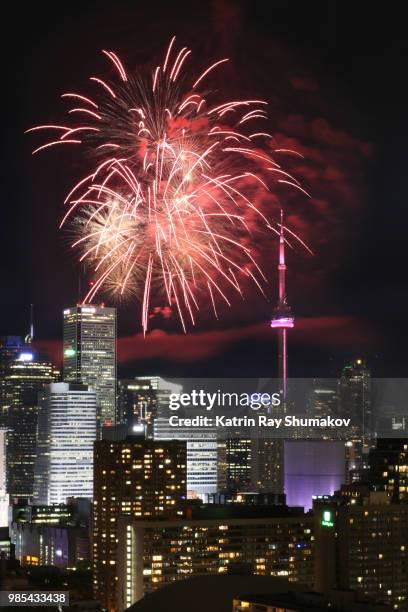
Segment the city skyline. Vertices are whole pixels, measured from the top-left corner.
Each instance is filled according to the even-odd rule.
[[[319,59],[312,43],[330,37],[346,20],[345,10],[335,3],[325,11],[322,31],[310,21],[308,36],[303,30],[302,8],[292,14],[293,32],[281,32],[289,8],[272,11],[261,5],[258,12],[247,3],[216,2],[196,12],[183,6],[175,33],[189,44],[189,26],[209,27],[203,48],[212,40],[215,54],[234,55],[233,69],[241,71],[244,91],[253,89],[252,62],[237,51],[239,36],[252,49],[262,49],[265,57],[254,59],[259,90],[272,104],[270,127],[284,141],[292,140],[306,156],[302,179],[312,195],[312,208],[298,199],[285,202],[291,228],[302,229],[316,255],[309,257],[299,252],[287,252],[291,301],[297,315],[297,325],[291,337],[291,371],[295,374],[332,374],[346,358],[359,355],[367,358],[372,368],[381,376],[404,375],[405,367],[395,328],[404,318],[404,289],[399,271],[403,259],[401,231],[386,214],[390,197],[398,204],[402,201],[400,188],[384,192],[377,171],[384,155],[391,155],[387,145],[388,132],[383,125],[377,134],[382,105],[372,96],[374,77],[370,63],[360,58],[359,84],[355,72],[337,74],[342,65],[348,65],[362,46],[356,34],[363,15],[357,10],[354,25],[347,23],[348,37],[334,36],[329,52]],[[63,176],[51,156],[43,161],[29,159],[29,144],[21,134],[39,118],[56,117],[55,95],[68,85],[84,82],[85,76],[78,69],[81,50],[91,55],[104,44],[102,36],[112,15],[105,9],[97,13],[99,27],[90,39],[84,33],[92,14],[92,2],[83,14],[75,50],[59,51],[58,59],[76,72],[65,84],[54,63],[43,57],[48,38],[36,48],[32,61],[42,65],[38,83],[30,83],[29,98],[19,102],[14,124],[9,125],[10,146],[27,171],[27,181],[18,188],[27,204],[5,211],[5,222],[15,226],[21,210],[28,211],[31,226],[18,235],[12,266],[4,269],[3,282],[10,299],[1,304],[1,334],[16,334],[28,328],[29,303],[35,303],[36,335],[53,352],[60,330],[58,312],[68,304],[82,301],[78,295],[78,269],[72,264],[64,236],[57,233],[57,219],[71,172]],[[153,333],[143,341],[138,322],[138,305],[118,304],[119,359],[126,371],[136,366],[140,375],[153,371],[170,376],[182,369],[194,374],[203,369],[208,373],[257,370],[263,374],[270,368],[265,358],[275,346],[276,337],[263,329],[275,302],[277,279],[275,271],[277,244],[269,244],[264,256],[270,281],[266,300],[251,297],[231,310],[225,309],[219,323],[202,319],[194,332],[185,337],[159,302],[153,314]],[[171,16],[165,12],[156,37],[157,43],[136,47],[130,60],[133,67],[146,64],[150,56],[158,54],[173,24]],[[333,65],[344,108],[338,110],[332,103],[333,76],[329,68]],[[280,94],[261,74],[271,64]],[[40,13],[44,33],[53,24],[53,13]],[[7,193],[16,186],[11,180],[16,167],[10,158],[10,178],[4,182]],[[295,31],[309,61],[302,60],[292,37]],[[131,14],[131,6],[123,2],[114,19]],[[119,51],[123,51],[123,42],[111,34],[108,42]],[[13,72],[16,96],[22,87],[21,76]],[[24,265],[24,251],[34,249],[37,253]],[[1,248],[10,253],[11,241],[6,235]],[[366,33],[368,46],[375,52],[374,39]],[[252,355],[245,368],[239,355]],[[47,231],[47,253],[40,223]],[[272,27],[270,32],[261,28],[263,19]],[[26,280],[13,287],[15,275]],[[41,109],[37,100],[37,87],[41,89]],[[392,92],[403,85],[391,81]],[[398,62],[388,62],[397,73]],[[67,32],[72,17],[66,14]],[[225,24],[229,21],[234,24],[230,32]],[[405,44],[401,35],[396,46]],[[392,269],[385,264],[392,257]],[[390,179],[397,169],[389,169]],[[406,214],[398,207],[398,216]],[[48,167],[54,168],[49,179]],[[259,30],[255,43],[254,30]],[[381,103],[386,95],[380,92]]]
[[[0,333],[0,605],[55,604],[88,612],[258,612],[263,611],[408,612],[408,371],[404,337],[408,297],[405,265],[408,186],[405,181],[408,35],[401,12],[339,1],[300,3],[295,0],[180,0],[144,5],[133,0],[85,1],[61,5],[12,6],[3,26],[3,147]]]

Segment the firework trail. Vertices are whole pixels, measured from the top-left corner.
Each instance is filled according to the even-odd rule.
[[[227,59],[217,61],[192,80],[185,68],[192,52],[185,47],[177,51],[173,37],[162,63],[146,78],[128,74],[118,56],[111,51],[103,51],[117,73],[114,82],[91,76],[96,93],[92,97],[66,92],[62,97],[72,104],[68,111],[69,125],[41,125],[27,131],[49,130],[57,136],[34,150],[33,155],[52,146],[67,145],[80,147],[86,161],[92,163],[92,171],[74,186],[65,200],[67,209],[60,226],[69,223],[76,236],[72,245],[80,251],[80,260],[88,265],[95,279],[83,302],[91,302],[98,292],[110,292],[119,297],[137,296],[142,301],[142,328],[147,332],[152,296],[161,295],[177,313],[185,332],[188,320],[193,324],[205,291],[216,317],[219,302],[230,304],[230,293],[242,294],[244,281],[250,280],[261,292],[266,279],[256,261],[253,239],[254,227],[279,233],[279,225],[273,225],[253,201],[260,190],[267,196],[270,183],[284,183],[304,192],[298,181],[284,171],[262,146],[271,135],[254,127],[266,118],[266,102],[259,100],[233,100],[213,105],[206,84],[213,71],[222,67]]]

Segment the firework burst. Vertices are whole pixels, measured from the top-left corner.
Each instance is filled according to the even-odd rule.
[[[158,295],[177,311],[184,331],[189,320],[193,325],[205,292],[216,317],[221,303],[229,304],[233,293],[242,294],[248,280],[262,292],[266,280],[257,262],[252,233],[262,228],[279,234],[279,225],[273,225],[253,201],[260,190],[266,197],[272,184],[284,183],[303,191],[298,181],[282,169],[271,156],[272,147],[263,147],[271,135],[255,127],[266,118],[266,102],[259,100],[235,100],[213,104],[205,85],[214,70],[222,68],[227,59],[217,61],[192,80],[185,68],[192,52],[185,47],[176,51],[173,37],[162,62],[148,78],[128,74],[118,56],[109,50],[103,52],[114,67],[117,78],[111,81],[90,77],[97,93],[91,97],[68,92],[61,97],[72,103],[68,113],[70,125],[40,125],[28,131],[49,130],[58,135],[34,150],[34,154],[51,147],[65,145],[80,147],[85,160],[92,162],[92,171],[75,185],[65,200],[67,208],[61,224],[69,223],[75,234],[73,245],[80,253],[80,260],[87,264],[96,280],[83,300],[90,303],[99,292],[108,292],[120,297],[138,296],[142,303],[142,328],[147,331],[152,297]]]

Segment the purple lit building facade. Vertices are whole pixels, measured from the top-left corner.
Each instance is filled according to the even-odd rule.
[[[307,512],[312,506],[314,497],[329,495],[340,489],[341,484],[345,482],[345,442],[329,440],[284,440],[284,487],[288,506],[303,506]]]

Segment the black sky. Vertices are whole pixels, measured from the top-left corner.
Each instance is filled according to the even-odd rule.
[[[315,99],[313,113],[328,116],[333,126],[370,145],[373,154],[363,169],[364,183],[359,210],[347,218],[353,231],[340,230],[342,245],[334,266],[308,289],[307,274],[314,274],[319,262],[301,264],[292,295],[296,297],[295,309],[298,316],[351,316],[365,319],[370,333],[345,349],[337,345],[292,346],[292,373],[299,375],[333,375],[344,359],[358,352],[365,354],[377,375],[402,376],[407,374],[405,330],[407,324],[408,298],[406,265],[408,126],[408,41],[403,8],[396,3],[384,5],[350,2],[300,2],[292,0],[185,2],[82,2],[9,4],[9,17],[2,20],[2,91],[1,274],[0,334],[18,334],[26,331],[29,303],[35,303],[37,335],[41,338],[58,338],[61,332],[61,309],[77,300],[78,275],[67,245],[56,229],[61,210],[60,205],[78,171],[73,156],[58,152],[34,160],[30,154],[33,142],[22,132],[38,122],[59,120],[63,110],[58,97],[63,91],[81,89],[90,73],[103,70],[100,48],[112,48],[127,59],[127,64],[136,66],[160,55],[172,34],[210,57],[234,52],[234,68],[239,71],[242,88],[254,87],[250,74],[278,70],[270,64],[271,53],[275,51],[280,75],[287,70],[318,82],[321,95]],[[157,370],[180,375],[203,373],[214,375],[241,373],[265,376],[272,346],[247,339],[220,351],[213,358],[182,366],[155,359],[138,364],[136,373]],[[287,104],[290,113],[308,114],[310,99],[302,92],[287,99],[265,75],[256,94],[279,101],[280,109]],[[129,306],[120,311],[120,334],[138,332],[138,311]],[[229,319],[227,326],[260,321],[270,307],[260,305],[252,320]],[[326,257],[320,253],[323,268]],[[336,254],[336,243],[329,247]]]

